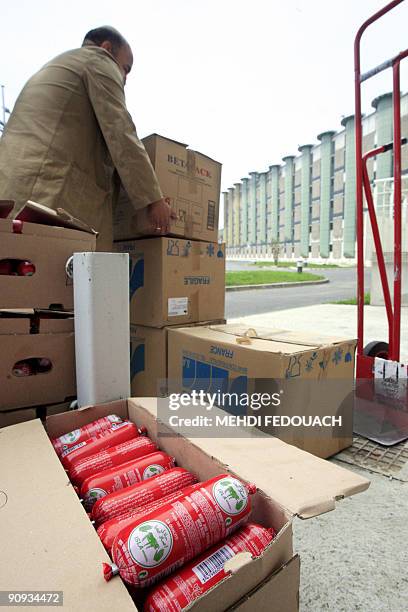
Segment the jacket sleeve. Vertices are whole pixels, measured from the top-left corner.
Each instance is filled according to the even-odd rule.
[[[149,157],[142,143],[137,136],[136,129],[131,117],[126,107],[124,88],[120,71],[111,57],[106,52],[92,53],[84,73],[84,82],[91,103],[114,165],[131,202],[136,209],[143,208],[163,197],[158,181]]]

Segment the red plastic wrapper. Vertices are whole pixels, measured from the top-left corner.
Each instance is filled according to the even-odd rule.
[[[74,462],[79,459],[83,459],[91,455],[139,436],[140,434],[136,424],[125,421],[124,422],[111,424],[110,428],[69,448],[63,451],[60,456],[61,462],[66,470],[69,471]]]
[[[118,416],[113,414],[103,417],[59,437],[51,440],[55,451],[60,456],[62,452],[104,431],[109,429],[112,424],[122,422],[122,419]]]
[[[112,556],[113,564],[103,564],[104,580],[109,580],[118,573],[125,582],[136,587],[146,587],[175,571],[186,563],[226,537],[239,526],[247,521],[251,510],[250,494],[255,493],[257,488],[253,485],[246,485],[231,475],[223,474],[206,481],[195,491],[179,500],[168,503],[156,510],[150,512],[138,521],[120,531],[112,546]]]
[[[190,562],[174,574],[167,578],[151,591],[145,603],[144,612],[178,612],[186,608],[199,597],[211,589],[225,578],[229,574],[224,569],[225,563],[240,552],[248,552],[255,558],[260,556],[276,535],[274,529],[266,529],[254,523],[249,523],[234,534]]]
[[[161,507],[165,504],[182,498],[189,494],[201,486],[202,483],[198,483],[184,488],[163,498],[153,502],[136,511],[129,512],[104,522],[97,528],[97,533],[109,554],[111,553],[111,549],[115,538],[124,527],[129,526],[151,511]]]
[[[35,374],[35,371],[33,366],[31,362],[29,361],[18,361],[13,367],[13,368],[12,372],[14,376],[19,377],[31,376],[31,375]]]
[[[79,488],[85,479],[107,469],[109,469],[127,462],[152,453],[157,451],[157,447],[148,437],[140,436],[92,455],[84,459],[75,460],[69,472],[70,481]]]
[[[84,481],[80,490],[80,497],[83,499],[85,508],[89,513],[96,501],[116,491],[147,480],[174,467],[175,463],[175,459],[163,452],[159,451],[146,456],[132,460],[120,465],[91,476]]]
[[[17,274],[20,276],[30,276],[34,275],[36,270],[35,266],[32,262],[26,261],[21,261],[17,266]]]
[[[106,521],[131,511],[138,511],[150,503],[160,499],[185,487],[197,482],[197,478],[192,474],[183,468],[178,467],[169,470],[144,482],[134,485],[113,493],[97,501],[92,508],[91,519],[94,520],[97,526]]]

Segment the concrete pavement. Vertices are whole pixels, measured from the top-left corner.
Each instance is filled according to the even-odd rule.
[[[408,483],[342,463],[333,458],[334,463],[366,476],[371,480],[371,487],[362,494],[338,502],[336,510],[307,521],[296,520],[294,524],[295,550],[301,554],[300,612],[380,612],[384,611],[406,612],[408,597],[408,526],[406,510],[408,506]],[[269,327],[311,331],[348,338],[356,338],[357,306],[325,304],[315,305],[241,317],[230,321],[235,322],[239,321],[249,327]],[[366,343],[371,340],[387,340],[388,332],[384,307],[367,306],[365,310]],[[408,334],[404,334],[408,321],[408,308],[402,308],[402,334],[401,353],[403,360],[408,358]]]

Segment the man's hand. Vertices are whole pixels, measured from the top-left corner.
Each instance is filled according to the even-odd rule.
[[[152,226],[154,232],[158,234],[163,235],[169,233],[170,229],[170,219],[176,219],[176,214],[172,211],[170,206],[164,198],[160,200],[152,203],[147,207],[148,217]]]

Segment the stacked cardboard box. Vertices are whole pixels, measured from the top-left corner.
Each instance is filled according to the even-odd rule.
[[[213,321],[222,322],[224,318],[225,296],[225,246],[218,243],[218,224],[221,166],[218,162],[190,149],[185,145],[154,134],[143,140],[159,180],[163,193],[177,216],[172,220],[169,237],[145,237],[153,231],[146,216],[146,210],[135,212],[125,197],[120,201],[114,214],[114,228],[117,251],[130,253],[131,385],[132,396],[161,395],[166,392],[167,366],[167,330],[176,326],[195,325]]]
[[[222,407],[232,414],[238,416],[250,415],[259,418],[261,429],[320,457],[330,457],[352,444],[354,392],[353,394],[355,340],[322,336],[315,332],[298,332],[275,329],[253,329],[238,324],[210,325],[192,329],[173,329],[169,331],[168,346],[168,374],[170,391],[188,393],[193,389],[207,392],[225,394],[230,402]],[[252,407],[236,398],[236,394],[244,396],[249,393],[254,397],[277,395],[273,405]],[[265,426],[265,415],[296,417],[300,424],[288,427],[273,427],[272,422]],[[310,419],[316,419],[313,426],[309,426]],[[298,420],[305,417],[305,425]]]
[[[281,441],[267,436],[245,438],[245,453],[241,452],[243,439],[187,438],[163,425],[157,415],[156,399],[129,399],[50,417],[46,423],[46,431],[39,420],[6,428],[0,447],[0,464],[14,466],[2,475],[2,490],[7,501],[1,509],[4,528],[2,540],[2,555],[7,559],[2,574],[4,589],[20,590],[22,574],[26,584],[35,585],[37,589],[64,590],[64,605],[67,610],[117,610],[133,612],[142,607],[134,602],[120,579],[116,578],[107,584],[103,581],[101,564],[110,560],[78,499],[73,487],[67,485],[67,475],[57,460],[48,436],[55,437],[113,412],[146,428],[149,436],[162,450],[175,457],[178,464],[195,473],[201,481],[227,471],[246,482],[255,483],[259,489],[253,497],[252,520],[277,531],[277,536],[260,556],[254,559],[246,554],[238,554],[223,581],[190,604],[188,609],[196,611],[251,610],[276,610],[294,612],[298,611],[299,557],[293,551],[292,523],[298,518],[308,519],[335,509],[337,500],[362,492],[369,486],[369,481],[361,476],[315,457]],[[35,552],[36,563],[31,562],[31,557],[22,565],[22,551],[28,547]]]
[[[30,202],[16,221],[6,218],[0,218],[0,336],[2,348],[0,358],[0,384],[2,391],[0,402],[0,427],[48,414],[46,406],[64,402],[68,398],[76,395],[75,382],[75,363],[72,280],[67,273],[65,265],[74,252],[95,250],[95,233],[89,228],[67,216]],[[12,209],[12,203],[3,201],[0,205],[0,217],[5,217]],[[27,274],[16,274],[20,263],[24,264]]]

